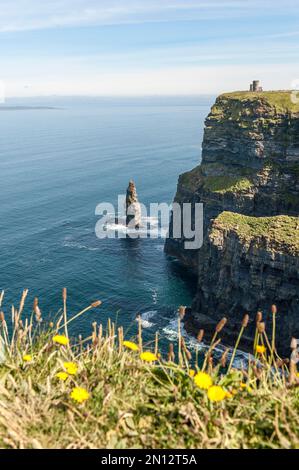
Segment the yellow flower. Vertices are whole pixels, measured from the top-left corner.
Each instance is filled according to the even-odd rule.
[[[231,392],[227,391],[226,392],[225,397],[231,399],[229,398],[233,398],[233,394]]]
[[[245,383],[241,382],[243,383],[240,383],[240,390],[246,389],[249,393],[253,393],[251,392],[253,391],[251,387]]]
[[[208,390],[208,392],[207,392],[209,400],[219,402],[217,401],[221,401],[226,397],[226,393],[228,393],[220,386],[211,386]]]
[[[256,348],[256,353],[259,354],[264,354],[266,350],[265,346],[263,345],[257,345]]]
[[[212,379],[209,374],[203,372],[199,372],[195,375],[194,380],[196,386],[202,389],[209,389],[212,385],[213,384]]]
[[[68,374],[72,375],[76,375],[78,371],[78,367],[76,363],[72,362],[64,362],[64,367]]]
[[[23,355],[23,361],[28,362],[32,361],[33,358],[32,355],[28,354],[24,354],[26,355]]]
[[[64,335],[55,335],[53,338],[53,342],[63,345],[65,345],[69,344],[69,339]]]
[[[195,375],[195,370],[191,369],[189,371],[189,375],[192,379]]]
[[[133,350],[134,351],[138,351],[139,349],[138,345],[133,342],[129,341],[125,341],[124,340],[123,345],[129,349]]]
[[[70,396],[73,400],[79,403],[82,403],[87,400],[90,396],[89,392],[85,389],[81,387],[76,387],[71,391]]]
[[[64,381],[68,378],[68,374],[65,372],[59,372],[54,376],[60,380]]]
[[[299,372],[298,373],[297,371],[296,376],[299,377]]]
[[[140,355],[141,360],[148,362],[158,361],[158,357],[154,354],[152,352],[146,351],[147,352],[142,352]]]

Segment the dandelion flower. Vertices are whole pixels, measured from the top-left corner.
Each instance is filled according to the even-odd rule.
[[[259,354],[264,354],[266,350],[265,346],[263,345],[257,345],[256,348],[256,353]]]
[[[192,379],[195,375],[195,370],[191,369],[189,371],[189,375]]]
[[[123,345],[129,349],[133,350],[134,351],[138,351],[139,349],[138,345],[133,342],[129,341],[123,341]]]
[[[24,354],[26,355],[23,355],[23,361],[28,362],[32,361],[33,358],[32,355],[28,354]]]
[[[76,375],[78,371],[78,367],[76,363],[72,362],[64,362],[64,367],[67,373],[71,375]]]
[[[71,391],[70,396],[73,400],[79,403],[82,403],[87,400],[90,396],[89,392],[85,389],[81,387],[76,387]]]
[[[212,379],[209,374],[208,374],[204,372],[199,372],[195,375],[194,380],[196,386],[202,389],[209,389],[212,385],[213,384]]]
[[[55,377],[62,381],[64,381],[68,378],[68,374],[67,373],[62,371],[63,372],[60,372],[56,373]]]
[[[211,386],[208,390],[207,394],[210,401],[217,401],[215,402],[221,401],[226,397],[227,393],[221,386]]]
[[[53,342],[54,342],[61,345],[68,345],[69,343],[69,339],[64,335],[55,335],[53,338]]]
[[[246,389],[249,393],[253,393],[251,392],[253,391],[251,387],[245,383],[241,382],[243,383],[240,383],[240,390]]]
[[[152,352],[146,351],[147,352],[142,352],[140,355],[140,359],[147,362],[153,362],[158,360],[158,357],[154,354]]]

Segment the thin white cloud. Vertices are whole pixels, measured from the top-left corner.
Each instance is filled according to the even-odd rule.
[[[282,11],[280,2],[272,2],[268,0],[221,0],[212,0],[208,1],[200,0],[186,1],[176,0],[77,0],[0,0],[0,32],[8,32],[63,27],[147,22],[181,20],[227,18],[249,15],[257,15],[270,8],[271,13]],[[285,0],[283,5],[284,9],[294,7],[294,0]]]

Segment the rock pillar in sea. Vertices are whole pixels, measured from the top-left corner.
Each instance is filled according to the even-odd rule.
[[[131,180],[127,189],[126,196],[126,226],[130,225],[130,227],[135,228],[139,228],[141,225],[141,208],[138,199],[136,190],[135,183]]]

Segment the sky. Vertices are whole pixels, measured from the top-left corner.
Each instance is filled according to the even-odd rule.
[[[266,89],[290,89],[299,87],[299,0],[116,0],[0,0],[0,90],[5,89],[5,96],[97,95],[114,96],[215,94],[225,91],[247,89],[251,80],[259,78]]]

